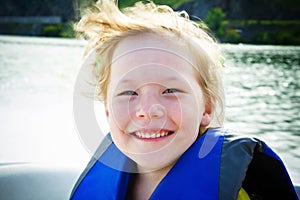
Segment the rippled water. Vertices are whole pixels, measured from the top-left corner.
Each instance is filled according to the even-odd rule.
[[[83,52],[83,44],[75,40],[67,40],[43,38],[17,37],[0,36],[0,119],[1,123],[0,128],[0,162],[30,161],[35,162],[67,162],[71,164],[87,161],[89,156],[83,148],[77,136],[73,120],[72,99],[74,83],[77,75]]]
[[[73,120],[72,101],[72,93],[75,79],[78,72],[83,52],[84,42],[75,40],[0,36],[0,162],[23,161],[37,161],[44,160],[73,163],[80,162],[86,163],[89,156],[81,145],[77,136]],[[223,44],[223,48],[227,58],[224,74],[226,93],[226,126],[231,129],[241,134],[247,134],[263,139],[279,154],[286,164],[295,182],[300,182],[300,89],[300,47],[239,45],[231,45]]]
[[[300,84],[300,47],[272,46],[236,45],[222,45],[227,57],[227,61],[225,69],[225,78],[226,94],[227,98],[226,123],[230,128],[240,133],[252,135],[262,139],[278,153],[287,164],[293,176],[294,180],[300,181]]]

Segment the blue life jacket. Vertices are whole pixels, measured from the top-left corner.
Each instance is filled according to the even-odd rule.
[[[277,155],[263,142],[257,139],[234,136],[221,129],[208,129],[208,131],[196,140],[192,146],[181,156],[177,162],[159,184],[152,194],[149,200],[180,199],[206,199],[204,200],[219,199],[226,200],[237,199],[238,193],[242,187],[248,194],[251,199],[298,199],[292,183],[283,163]],[[122,200],[126,199],[127,190],[131,174],[135,170],[136,164],[123,154],[115,145],[112,141],[109,134],[101,144],[93,157],[75,185],[70,198],[74,200],[81,199]]]

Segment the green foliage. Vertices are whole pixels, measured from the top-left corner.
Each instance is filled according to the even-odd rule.
[[[227,29],[225,32],[225,34],[223,40],[230,43],[237,43],[241,41],[241,36],[238,30],[239,29]]]
[[[226,13],[224,13],[220,7],[214,7],[213,9],[209,11],[205,20],[204,21],[213,32],[215,32],[216,36],[219,38],[223,36],[225,32],[225,28],[224,23],[223,23],[226,17]]]
[[[227,25],[230,24],[232,26],[236,26],[240,27],[241,26],[258,25],[266,25],[283,26],[300,26],[300,21],[298,20],[226,20],[223,22]]]
[[[299,30],[300,21],[294,20],[295,21],[289,20],[290,21],[284,20],[227,20],[224,21],[225,27],[225,34],[222,39],[223,42],[227,42],[236,43],[240,42],[244,43],[261,44],[290,45],[300,45],[300,28]]]
[[[58,24],[52,25],[47,25],[43,26],[42,32],[41,34],[42,36],[57,37],[71,38],[74,37],[73,23],[69,22],[69,23]]]
[[[300,45],[300,40],[299,33],[294,32],[292,31],[282,30],[279,30],[275,31],[266,31],[257,33],[253,39],[252,40],[254,43],[265,44],[287,45]]]
[[[61,25],[46,25],[48,26],[44,26],[43,29],[43,36],[45,36],[56,37],[60,35],[61,29]]]
[[[60,33],[60,36],[66,38],[71,38],[75,36],[74,27],[74,23],[70,22],[63,24],[62,29]]]
[[[132,6],[137,2],[139,1],[137,0],[119,0],[118,3],[118,4],[120,8],[124,8],[127,7]]]

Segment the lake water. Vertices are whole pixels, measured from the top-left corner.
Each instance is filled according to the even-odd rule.
[[[14,162],[18,161],[31,162],[52,162],[76,165],[83,167],[89,159],[90,156],[82,145],[78,136],[73,118],[72,100],[75,81],[79,71],[85,43],[74,39],[61,39],[0,36],[0,162]],[[227,59],[224,71],[224,81],[226,92],[226,119],[225,126],[240,134],[255,136],[262,139],[277,152],[286,164],[294,182],[300,183],[300,51],[300,47],[239,45],[222,44]]]

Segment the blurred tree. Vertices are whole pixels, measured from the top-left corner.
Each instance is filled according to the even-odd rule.
[[[226,13],[224,13],[220,7],[216,7],[214,8],[208,12],[206,19],[204,21],[213,32],[215,32],[217,37],[220,38],[224,35],[225,30],[225,26],[223,25],[223,21],[224,21],[226,17]]]
[[[90,7],[98,0],[74,0],[73,3],[73,4],[75,8],[74,10],[76,11],[76,18],[77,20],[80,16],[80,11],[86,10],[84,9]],[[151,1],[157,4],[162,4],[167,5],[174,9],[178,8],[180,5],[186,2],[190,2],[195,0],[153,0]],[[121,8],[132,6],[137,2],[141,1],[144,2],[149,2],[150,0],[147,1],[143,0],[118,0],[118,6]]]
[[[244,20],[275,20],[300,20],[300,0],[223,0],[152,0],[158,4],[166,4],[175,9],[177,9],[181,4],[180,9],[185,10],[192,16],[195,16],[204,19],[207,13],[203,10],[209,10],[213,7],[217,6],[222,8],[227,14],[227,19]],[[79,16],[80,10],[85,7],[92,5],[92,4],[98,0],[1,0],[0,12],[0,16],[49,16],[58,15],[67,20],[72,20],[74,17],[74,9],[76,16]],[[118,0],[121,8],[132,5],[139,0]],[[201,15],[201,13],[205,13],[205,15]]]

